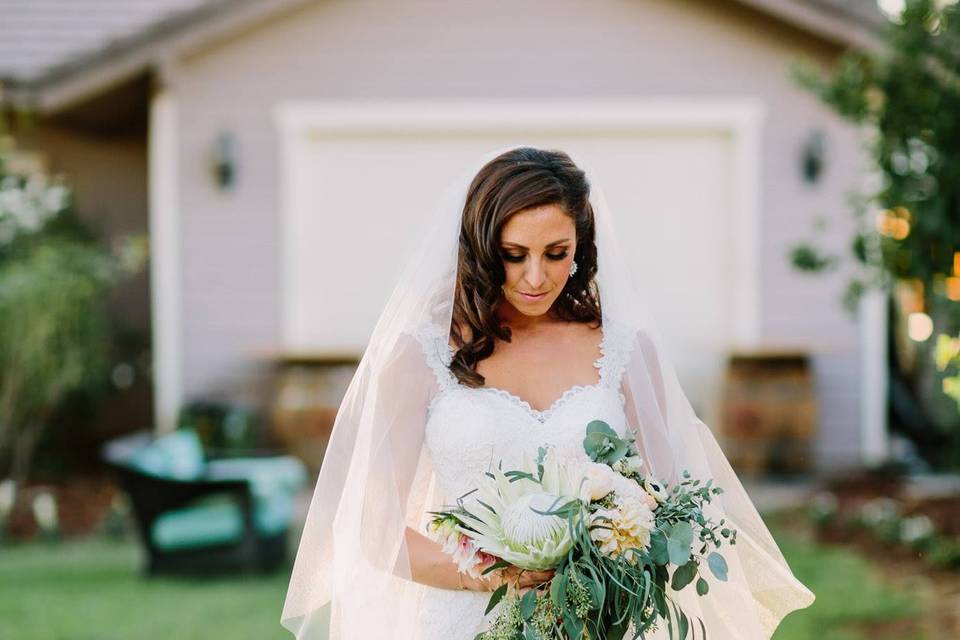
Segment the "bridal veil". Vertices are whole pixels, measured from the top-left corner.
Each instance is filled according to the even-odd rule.
[[[482,158],[448,188],[378,320],[338,412],[313,495],[282,612],[282,624],[301,640],[418,640],[413,633],[423,586],[412,581],[404,534],[407,525],[423,532],[427,511],[441,506],[423,439],[427,408],[436,383],[412,334],[425,321],[449,329],[452,315],[461,216],[469,183],[482,166],[508,149],[500,149]],[[708,507],[706,515],[738,530],[736,544],[720,548],[728,564],[728,581],[719,583],[708,570],[701,573],[710,584],[709,595],[700,598],[690,586],[671,595],[690,617],[701,617],[711,640],[767,640],[786,613],[812,604],[814,596],[794,575],[707,425],[697,417],[680,386],[657,329],[619,249],[610,210],[588,167],[573,157],[592,183],[590,200],[595,216],[598,269],[596,278],[604,323],[609,319],[629,325],[636,340],[621,381],[629,422],[649,472],[672,484],[685,469],[695,478],[711,479],[724,490]]]

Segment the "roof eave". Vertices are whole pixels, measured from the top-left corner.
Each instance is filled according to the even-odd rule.
[[[29,79],[15,78],[0,79],[3,90],[3,98],[6,102],[46,115],[64,110],[143,73],[160,71],[161,80],[169,79],[168,69],[172,68],[172,63],[196,49],[283,12],[307,3],[312,0],[223,0],[151,25],[148,29],[74,61],[47,70],[41,77]]]
[[[840,12],[824,3],[800,3],[795,0],[735,0],[741,4],[755,9],[840,47],[878,52],[884,48],[878,33],[883,17],[878,10],[876,22],[872,23],[864,19]]]
[[[3,101],[44,114],[56,113],[143,73],[161,71],[161,81],[169,81],[169,70],[177,59],[220,38],[306,4],[313,0],[222,0],[183,14],[179,14],[154,25],[140,33],[96,52],[47,71],[43,76],[33,79],[1,78]],[[790,0],[735,0],[742,4],[760,11],[842,47],[851,47],[869,50],[880,50],[882,46],[875,32],[875,25],[869,25],[850,16]]]

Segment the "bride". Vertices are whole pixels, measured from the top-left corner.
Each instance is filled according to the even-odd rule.
[[[684,470],[725,489],[704,511],[716,521],[723,517],[738,531],[736,545],[723,547],[729,578],[721,583],[705,571],[710,593],[701,598],[689,587],[669,595],[692,619],[702,619],[709,638],[719,640],[768,640],[784,615],[813,603],[814,595],[796,579],[706,425],[697,418],[678,383],[655,328],[619,254],[606,201],[581,168],[564,152],[520,147],[488,155],[448,190],[420,247],[406,267],[379,320],[338,413],[303,532],[282,615],[282,624],[300,639],[361,640],[471,640],[497,616],[499,605],[484,613],[492,591],[504,583],[522,591],[543,585],[552,574],[509,567],[478,579],[462,573],[438,544],[425,535],[429,512],[448,505],[477,486],[479,477],[494,464],[516,469],[524,453],[534,455],[541,445],[580,448],[586,423],[598,418],[634,441],[649,474],[672,485]],[[667,638],[665,624],[646,638]]]

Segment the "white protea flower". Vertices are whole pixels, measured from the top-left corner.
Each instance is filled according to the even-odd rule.
[[[538,513],[557,509],[573,500],[579,500],[585,484],[579,466],[569,467],[562,464],[549,448],[543,460],[544,472],[541,483],[524,477],[513,481],[499,469],[491,471],[490,476],[485,476],[475,496],[476,504],[467,505],[470,515],[463,519],[472,530],[464,528],[459,529],[473,539],[480,550],[527,570],[546,570],[556,567],[573,545],[568,521],[563,517]],[[530,473],[536,478],[538,474],[536,461],[525,456],[518,471]]]

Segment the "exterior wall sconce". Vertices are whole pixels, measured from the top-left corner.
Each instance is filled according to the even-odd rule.
[[[821,130],[815,130],[808,137],[804,145],[802,152],[801,164],[802,174],[805,182],[812,185],[817,182],[822,172],[825,160],[825,136]]]
[[[232,133],[224,131],[217,136],[214,147],[212,170],[216,184],[221,191],[229,190],[235,185],[236,177],[236,140]]]

